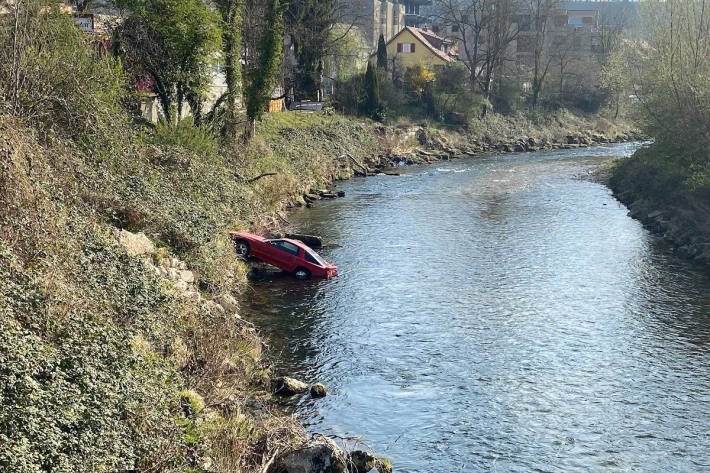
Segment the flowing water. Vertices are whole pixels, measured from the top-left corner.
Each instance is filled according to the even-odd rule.
[[[710,471],[710,278],[704,270],[679,259],[630,217],[604,186],[577,178],[610,156],[627,155],[638,145],[630,144],[577,150],[508,155],[401,169],[403,175],[355,179],[340,185],[347,197],[317,204],[314,209],[294,212],[290,218],[302,232],[320,234],[331,247],[320,252],[339,267],[339,278],[301,283],[287,276],[254,283],[242,303],[245,315],[262,328],[269,341],[278,371],[312,382],[321,381],[329,385],[330,395],[322,400],[294,399],[290,405],[311,431],[358,437],[391,460],[398,472],[518,471],[523,472]]]

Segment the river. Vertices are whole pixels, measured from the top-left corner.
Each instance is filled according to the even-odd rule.
[[[347,197],[291,213],[290,219],[301,232],[319,234],[332,246],[319,252],[340,267],[337,279],[299,282],[287,276],[253,283],[242,302],[244,315],[262,329],[270,344],[278,372],[313,382],[323,381],[331,390],[324,400],[293,399],[290,406],[310,431],[360,437],[379,454],[390,458],[397,472],[465,472],[710,471],[710,278],[704,270],[678,258],[632,218],[603,185],[578,178],[608,157],[631,154],[636,143],[585,149],[497,156],[402,168],[402,175],[354,179],[338,186]]]

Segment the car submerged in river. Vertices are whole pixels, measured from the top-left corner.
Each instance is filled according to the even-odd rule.
[[[277,267],[292,274],[298,279],[307,279],[314,277],[330,279],[338,274],[337,267],[324,259],[308,246],[300,241],[286,238],[278,239],[266,239],[258,235],[245,232],[230,232],[230,237],[233,241],[238,256],[243,259],[254,258]]]

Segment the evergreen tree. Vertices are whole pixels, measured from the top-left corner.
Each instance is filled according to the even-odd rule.
[[[250,125],[247,136],[251,136],[256,120],[260,118],[266,110],[271,99],[271,93],[277,82],[282,54],[283,27],[282,8],[279,0],[268,0],[264,20],[265,28],[258,45],[258,56],[253,65],[244,74],[247,84],[245,91],[245,96],[247,115]]]
[[[378,40],[377,57],[377,67],[387,69],[387,61],[388,63],[386,44],[384,37],[381,33]]]
[[[368,63],[365,75],[364,81],[366,97],[363,109],[364,113],[373,118],[377,118],[381,110],[381,104],[380,100],[378,78],[375,69],[370,60]]]
[[[223,97],[225,110],[222,126],[222,132],[224,136],[235,133],[237,99],[239,91],[240,71],[240,66],[239,62],[241,51],[241,5],[239,0],[215,0],[215,4],[221,16],[222,22],[222,49],[225,79],[227,90]]]

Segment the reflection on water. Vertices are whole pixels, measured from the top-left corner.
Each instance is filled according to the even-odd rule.
[[[321,401],[295,400],[293,407],[314,431],[360,436],[404,472],[506,471],[710,471],[710,278],[657,243],[601,185],[574,178],[604,157],[630,153],[632,144],[591,149],[505,156],[406,169],[401,177],[384,176],[350,181],[341,186],[348,196],[292,215],[302,231],[319,234],[338,246],[321,252],[339,266],[340,276],[330,281],[300,283],[288,277],[254,284],[243,303],[245,315],[265,330],[279,371],[329,385],[331,395]]]

